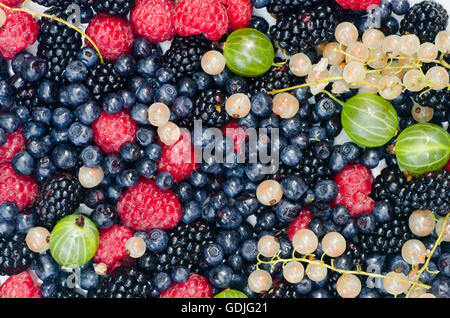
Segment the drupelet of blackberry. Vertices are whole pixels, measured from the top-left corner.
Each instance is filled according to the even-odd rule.
[[[106,12],[112,15],[120,15],[124,16],[128,14],[130,10],[134,7],[134,2],[136,1],[122,0],[98,0],[94,2],[93,7],[96,12]]]
[[[14,275],[19,273],[29,268],[35,258],[38,254],[33,252],[27,247],[24,234],[16,233],[11,237],[0,238],[0,275]]]
[[[283,279],[278,278],[273,280],[272,288],[268,291],[262,294],[259,294],[261,299],[262,298],[305,298],[301,294],[296,291],[295,286],[295,285],[290,283]]]
[[[334,32],[335,28],[341,19],[341,15],[334,5],[324,4],[323,5],[315,6],[309,10],[302,11],[301,13],[291,12],[278,16],[276,24],[271,27],[270,32],[274,39],[277,46],[289,55],[295,54],[299,52],[303,52],[321,43],[329,41],[334,37]]]
[[[94,67],[89,69],[88,75],[85,81],[86,86],[89,88],[95,100],[100,101],[102,97],[110,93],[116,92],[116,91],[125,87],[126,81],[126,77],[119,75],[114,68],[114,63],[110,62],[106,62],[103,64],[99,64]]]
[[[289,87],[293,85],[297,81],[295,76],[290,72],[289,67],[287,62],[283,66],[272,66],[268,72],[261,76],[257,77],[251,79],[249,88],[250,96],[260,92],[264,92],[266,93],[273,90],[277,90]],[[283,62],[281,58],[277,57],[274,62],[277,63]]]
[[[24,106],[31,112],[34,108],[38,107],[42,104],[41,103],[39,99],[36,85],[33,83],[27,83],[25,86],[18,90],[14,97],[15,101],[15,104],[18,105]]]
[[[215,228],[207,222],[201,220],[187,224],[182,223],[175,228],[168,231],[167,232],[169,239],[167,248],[163,252],[158,254],[158,263],[155,269],[156,272],[163,272],[170,273],[172,268],[176,266],[185,266],[192,272],[200,273],[201,267],[201,254],[203,246],[214,241],[215,235]]]
[[[209,89],[201,92],[193,98],[193,102],[194,108],[191,116],[190,116],[178,121],[178,125],[191,131],[194,126],[194,120],[201,120],[203,126],[208,127],[220,128],[231,119],[231,118],[225,110],[226,94],[222,89],[217,88],[213,89]]]
[[[271,0],[267,7],[266,7],[268,12],[276,15],[288,12],[305,10],[306,9],[310,9],[320,4],[326,3],[326,0]]]
[[[47,70],[44,77],[52,81],[59,83],[65,81],[63,74],[67,66],[76,56],[82,45],[82,37],[80,33],[57,21],[45,18],[41,18],[38,23],[40,31],[38,37],[38,44],[37,55],[47,61]],[[47,14],[53,14],[66,21],[70,13],[58,8],[54,7],[44,12]]]
[[[196,72],[201,71],[201,57],[207,52],[214,49],[213,42],[209,41],[202,35],[195,35],[186,37],[176,36],[172,42],[170,47],[164,55],[164,66],[172,69],[174,76],[174,80],[177,81],[181,78],[185,77],[189,77]]]
[[[446,30],[448,23],[448,16],[447,12],[442,5],[434,1],[422,1],[412,6],[404,16],[400,23],[400,34],[414,34],[418,36],[421,42],[429,42],[433,43],[438,32]]]
[[[152,281],[150,276],[134,268],[120,267],[113,272],[105,276],[101,276],[99,283],[96,288],[90,291],[87,296],[89,298],[150,298],[153,287]]]
[[[33,207],[34,211],[38,217],[38,222],[43,226],[51,230],[57,222],[63,217],[72,213],[76,210],[81,202],[82,196],[82,188],[77,178],[67,174],[58,174],[48,179],[41,185]]]

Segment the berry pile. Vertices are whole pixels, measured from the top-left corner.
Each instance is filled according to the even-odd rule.
[[[9,277],[0,287],[0,298],[190,298],[232,297],[271,298],[388,298],[393,297],[450,298],[450,133],[450,35],[447,10],[436,1],[422,1],[411,6],[408,0],[97,0],[35,0],[46,8],[38,21],[24,9],[6,10],[17,1],[0,2],[0,275]],[[72,24],[70,5],[79,5],[83,32]],[[375,279],[360,279],[354,271],[381,274]],[[267,20],[252,9],[262,9],[275,19]]]

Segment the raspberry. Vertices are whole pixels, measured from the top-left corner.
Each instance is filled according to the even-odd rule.
[[[26,150],[26,140],[22,134],[22,130],[21,128],[16,131],[12,133],[7,133],[6,136],[7,137],[6,141],[0,148],[0,164],[11,161],[13,156],[17,153]]]
[[[287,231],[288,237],[291,242],[296,232],[302,229],[307,229],[308,227],[309,222],[313,219],[312,215],[310,214],[309,207],[307,206],[303,206],[301,210],[299,216],[293,221],[289,224]]]
[[[133,236],[133,232],[128,228],[124,226],[118,225],[114,225],[106,230],[100,237],[99,246],[94,257],[94,261],[98,264],[103,263],[107,266],[108,272],[113,270],[121,265],[121,260],[127,256],[125,245],[128,239]]]
[[[380,4],[381,0],[335,0],[341,7],[345,9],[358,10],[362,11],[367,10],[373,9]]]
[[[182,0],[177,3],[175,10],[174,24],[177,34],[184,36],[196,35],[201,33],[208,39],[212,41],[218,41],[227,31],[229,22],[226,10],[219,0]]]
[[[241,28],[246,28],[251,20],[253,9],[253,7],[250,0],[221,0],[222,4],[223,4],[227,7],[227,11],[229,22],[229,29],[230,31]]]
[[[14,11],[7,11],[5,24],[0,29],[0,53],[4,60],[11,60],[16,54],[29,45],[32,45],[37,39],[39,28],[38,24],[30,14],[24,12]]]
[[[12,167],[10,163],[2,163],[0,166],[0,204],[6,201],[12,202],[16,204],[20,210],[31,207],[34,201],[38,191],[38,187],[33,177],[29,176],[21,176],[17,174]]]
[[[196,169],[198,165],[195,161],[195,156],[194,147],[192,146],[190,133],[185,129],[181,129],[181,138],[174,144],[169,146],[161,143],[162,151],[162,155],[158,162],[158,172],[168,172],[172,174],[175,182],[181,181],[189,176],[192,171]]]
[[[0,286],[0,298],[42,298],[39,286],[37,286],[32,278],[28,272],[25,271],[19,274],[11,276]]]
[[[228,137],[234,141],[234,152],[238,153],[240,155],[244,155],[243,151],[245,151],[243,146],[248,135],[250,134],[243,129],[243,128],[238,125],[236,120],[234,119],[225,124],[222,128],[222,132]]]
[[[133,142],[137,139],[135,135],[137,128],[135,121],[131,117],[128,112],[123,111],[115,114],[109,114],[102,112],[100,116],[92,125],[94,133],[93,141],[106,153],[113,153],[118,154],[122,145],[127,142]]]
[[[182,283],[174,283],[170,288],[166,290],[161,293],[160,298],[212,298],[213,291],[211,286],[208,281],[208,279],[200,275],[193,273],[191,273],[187,281]]]
[[[110,61],[114,61],[121,55],[130,52],[135,38],[131,24],[126,20],[119,16],[113,16],[106,13],[99,13],[92,18],[86,30],[86,34],[96,43],[104,59]],[[86,45],[92,46],[92,44],[86,39]]]
[[[0,0],[0,3],[2,3],[6,5],[11,7],[12,6],[17,6],[15,5],[19,4],[23,2],[23,0]]]
[[[173,23],[173,17],[175,13],[175,6],[173,2],[169,0],[138,0],[130,15],[130,21],[136,34],[142,36],[155,43],[171,40],[175,36],[175,31]]]
[[[349,165],[335,176],[334,181],[337,185],[339,189],[339,192],[336,198],[332,203],[332,206],[343,205],[348,208],[352,217],[355,217],[364,212],[372,212],[374,201],[368,196],[371,191],[371,186],[374,178],[370,170],[363,166],[357,164],[355,165]]]
[[[117,209],[120,217],[125,225],[132,229],[146,231],[156,228],[161,229],[167,229],[175,227],[181,218],[182,211],[180,203],[176,195],[170,190],[161,190],[155,183],[154,179],[147,179],[141,178],[136,186],[129,188],[121,194],[117,205]]]
[[[450,160],[449,160],[446,165],[445,168],[447,171],[450,171]]]

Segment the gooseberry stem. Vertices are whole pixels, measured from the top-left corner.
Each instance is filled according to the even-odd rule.
[[[30,10],[30,9],[26,8],[26,3],[30,0],[27,0],[23,3],[21,8],[12,8],[0,2],[0,7],[2,7],[9,11],[19,11],[27,13],[33,16],[34,17],[41,17],[46,18],[57,21],[73,29],[84,37],[91,43],[93,47],[96,51],[99,57],[101,65],[102,63],[103,65],[104,61],[102,55],[98,47],[94,41],[82,30],[74,25],[62,19],[57,17],[53,14],[54,15],[51,15]]]

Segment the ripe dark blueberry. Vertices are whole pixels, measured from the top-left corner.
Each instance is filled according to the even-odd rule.
[[[299,214],[300,212],[301,206],[299,203],[288,201],[290,200],[283,199],[275,206],[275,210],[278,218],[280,222],[284,223],[288,223],[293,221]]]
[[[388,271],[392,271],[401,272],[405,274],[406,275],[410,272],[411,268],[411,266],[405,261],[403,259],[401,256],[402,255],[396,255],[388,261],[387,268]]]
[[[154,98],[155,102],[161,102],[165,104],[171,106],[177,96],[178,93],[176,89],[173,85],[169,84],[162,84],[156,91],[155,96]]]
[[[154,283],[157,290],[161,292],[168,289],[172,285],[172,281],[170,275],[164,272],[159,272],[155,275],[154,279]]]
[[[195,96],[198,90],[197,84],[195,80],[191,78],[187,77],[184,77],[177,81],[177,85],[178,95],[183,95],[191,98]]]
[[[156,253],[164,251],[166,249],[168,242],[168,237],[166,232],[162,230],[158,229],[151,229],[148,234],[148,238],[146,241],[148,250]]]
[[[136,71],[136,62],[133,56],[125,54],[123,54],[115,61],[114,68],[118,74],[125,76],[129,76],[135,73]]]
[[[43,107],[34,107],[31,114],[33,120],[43,123],[43,124],[48,126],[50,123],[51,118],[52,120],[52,112],[50,109]]]
[[[102,229],[106,229],[110,227],[116,223],[117,217],[117,213],[115,207],[109,204],[101,204],[96,207],[92,213],[91,218],[98,228]]]
[[[73,83],[68,85],[61,87],[58,94],[58,100],[62,105],[66,106],[66,105],[70,106],[75,107],[84,103],[88,101],[90,94],[89,89],[84,85],[80,83]]]
[[[194,188],[187,182],[183,181],[178,183],[174,186],[173,191],[177,194],[178,198],[181,203],[186,203],[192,200],[194,193]]]
[[[373,214],[375,218],[378,222],[386,222],[390,220],[392,216],[393,211],[389,201],[379,201],[377,202],[376,202],[373,208]]]
[[[93,123],[100,115],[101,111],[100,108],[97,103],[93,100],[90,100],[80,105],[76,108],[74,113],[76,117],[81,123],[85,125],[89,125]]]
[[[155,77],[158,82],[162,84],[172,82],[174,77],[173,72],[170,68],[164,68],[164,67],[157,70]]]
[[[19,128],[20,124],[20,120],[18,116],[14,114],[10,113],[2,113],[4,114],[0,114],[0,128],[2,128],[6,133],[10,133],[14,132]]]
[[[80,157],[82,159],[84,166],[92,168],[99,166],[102,163],[103,157],[102,153],[99,147],[91,145],[89,145],[82,150]]]
[[[26,151],[22,152],[20,152],[14,155],[11,163],[16,173],[20,175],[27,176],[31,174],[32,174],[35,169],[36,166],[35,159]]]
[[[133,119],[135,121],[140,124],[145,125],[149,123],[148,118],[148,106],[144,105],[145,104],[138,103],[133,106],[131,110],[131,116]]]
[[[209,194],[208,193],[205,189],[198,189],[194,192],[193,197],[193,199],[198,202],[201,203],[202,203],[207,199]]]
[[[294,201],[298,200],[305,194],[308,189],[308,187],[304,181],[299,177],[295,175],[291,175],[286,177],[282,179],[281,184],[283,190],[283,194],[285,195],[287,199]]]
[[[74,145],[79,146],[85,146],[89,144],[93,137],[93,130],[89,126],[81,124],[82,123],[76,122],[70,126],[68,131],[68,135],[69,139]]]
[[[136,164],[136,169],[139,175],[148,178],[155,176],[157,170],[157,166],[155,162],[153,160],[146,158],[141,158]]]
[[[201,171],[195,170],[194,170],[189,177],[189,182],[195,187],[202,187],[208,184],[209,183],[209,179],[207,174]]]
[[[301,132],[301,121],[298,115],[288,119],[284,119],[280,121],[280,132],[284,137],[289,138],[296,136]]]
[[[395,14],[399,15],[403,15],[407,12],[410,7],[409,1],[407,0],[393,0],[389,3],[391,3],[392,10]]]
[[[199,91],[203,91],[209,89],[213,84],[213,78],[209,75],[203,72],[197,72],[193,74],[192,78],[196,81],[197,87]]]
[[[136,132],[136,139],[140,146],[145,147],[146,147],[153,143],[156,134],[155,131],[149,128],[140,127]]]
[[[234,197],[240,193],[243,189],[243,186],[240,178],[236,177],[229,177],[223,184],[223,189],[224,193],[230,197]]]
[[[224,265],[220,265],[211,269],[208,276],[209,280],[213,286],[223,289],[229,287],[231,282],[232,278],[233,271],[228,266]]]
[[[121,96],[124,102],[124,106],[122,106],[126,109],[131,109],[134,105],[136,100],[134,92],[124,89],[120,89],[117,93]]]
[[[0,97],[8,97],[12,96],[14,92],[14,88],[12,86],[9,82],[5,80],[1,80],[0,83]]]
[[[17,206],[13,203],[8,201],[6,201],[0,205],[0,221],[12,222],[16,220],[18,214],[18,210]]]
[[[329,160],[329,166],[330,170],[334,173],[337,173],[341,171],[346,167],[348,163],[347,159],[341,152],[335,151],[331,154],[331,156]]]
[[[271,114],[273,102],[271,97],[268,94],[264,93],[258,93],[254,95],[253,95],[251,99],[251,112],[257,116],[263,118]]]
[[[15,230],[19,233],[23,233],[23,234],[27,233],[29,229],[30,229],[34,226],[35,222],[35,217],[31,210],[25,210],[18,213],[16,220],[16,225]]]
[[[93,188],[89,189],[86,189],[84,193],[83,202],[85,205],[92,209],[103,203],[105,203],[106,197],[106,195],[103,189],[99,188]]]
[[[375,229],[376,225],[376,221],[374,215],[371,213],[362,213],[357,217],[356,221],[356,225],[360,233],[372,233]]]
[[[117,177],[118,183],[119,184],[123,187],[130,187],[134,186],[138,183],[139,177],[139,176],[136,170],[132,169],[125,169],[127,170],[122,170]]]
[[[439,269],[440,273],[448,277],[450,277],[450,253],[443,253],[439,258],[437,265]]]
[[[93,48],[89,47],[84,47],[78,52],[77,56],[78,60],[79,60],[84,63],[87,67],[94,67],[99,61],[99,57],[97,53]]]
[[[43,158],[46,155],[50,148],[43,139],[31,139],[28,143],[27,148],[27,152],[32,156],[37,159]]]
[[[156,91],[155,90],[152,86],[152,85],[148,83],[144,83],[137,89],[136,94],[136,98],[138,102],[145,104],[151,104],[152,101]]]
[[[40,254],[37,258],[35,262],[32,266],[35,271],[37,276],[43,281],[50,281],[56,279],[58,275],[59,271],[59,267],[58,265],[51,256],[52,255],[44,254]]]
[[[319,218],[324,221],[328,220],[331,216],[332,210],[329,204],[321,202],[322,201],[317,201],[312,204],[310,209],[311,215],[315,218]]]
[[[80,277],[80,287],[85,290],[90,290],[96,288],[98,284],[99,280],[99,275],[92,269],[94,268],[89,268],[81,270]]]
[[[315,111],[318,117],[322,120],[326,120],[331,118],[334,114],[336,110],[336,106],[334,102],[331,98],[327,97],[322,98],[316,102],[315,107]]]
[[[251,28],[257,29],[259,31],[266,34],[269,30],[269,24],[264,18],[257,16],[253,16],[251,19],[249,24],[248,27]],[[271,1],[269,0],[259,0],[257,1],[252,1],[255,2],[265,2],[267,3]]]
[[[167,190],[171,188],[173,186],[174,182],[173,176],[168,172],[161,172],[156,175],[155,182],[158,187],[163,190]]]
[[[44,157],[39,159],[37,162],[36,170],[35,171],[35,175],[38,180],[40,183],[45,179],[51,176],[56,172],[56,168],[55,166],[48,156],[44,156]]]
[[[188,280],[190,272],[187,267],[181,266],[177,266],[173,268],[171,272],[171,277],[174,282],[182,283]]]
[[[64,73],[64,75],[69,82],[80,82],[86,79],[88,72],[87,66],[82,62],[78,60],[73,60],[68,64]]]
[[[323,224],[321,220],[317,218],[312,220],[311,220],[308,225],[308,229],[309,229],[315,233],[319,238],[326,234],[326,232]]]
[[[172,111],[178,118],[186,117],[192,113],[193,107],[193,103],[191,99],[189,97],[185,96],[180,96],[175,99],[173,104],[172,107]]]
[[[51,117],[52,123],[55,127],[60,128],[67,128],[72,122],[74,118],[74,116],[72,112],[68,109],[63,107],[59,107],[54,110]],[[36,109],[33,111],[33,115],[35,114],[34,113]],[[36,120],[35,116],[32,117]]]
[[[22,51],[15,55],[11,63],[11,66],[14,73],[19,73],[21,70],[21,68],[25,60],[31,57],[32,57],[32,55],[26,52],[24,52]]]
[[[136,144],[132,142],[127,142],[122,145],[120,149],[120,153],[121,157],[124,162],[131,163],[136,161],[140,158],[141,154],[141,150],[139,146]]]
[[[381,159],[381,156],[379,150],[375,148],[368,148],[363,151],[363,152],[361,156],[361,163],[365,166],[370,169],[373,169],[377,167]]]
[[[343,229],[342,228],[341,234],[347,239],[351,239],[355,237],[358,233],[358,229],[356,225],[356,221],[353,219],[349,219],[347,223]]]
[[[280,155],[280,158],[282,162],[286,165],[291,167],[296,166],[301,159],[302,155],[301,151],[297,146],[293,145],[287,145],[282,151]]]
[[[102,103],[102,107],[105,112],[109,114],[115,114],[119,112],[123,109],[124,103],[123,97],[116,93],[110,93],[103,98]]]
[[[224,258],[224,253],[223,249],[219,244],[215,243],[209,243],[204,246],[202,250],[202,257],[204,261],[209,265],[207,266],[216,266],[222,263],[222,262]]]
[[[218,74],[213,76],[213,79],[217,86],[223,87],[228,79],[232,76],[233,76],[233,73],[227,68],[225,68],[222,72]]]
[[[359,298],[380,298],[380,296],[378,292],[377,291],[370,288],[365,287],[363,288],[362,288],[360,293],[358,297]]]
[[[337,225],[342,226],[346,225],[350,217],[350,214],[348,208],[342,205],[337,205],[332,209],[331,220]]]
[[[53,149],[52,154],[52,160],[55,165],[59,168],[64,169],[69,169],[73,168],[76,164],[78,159],[78,154],[76,149],[72,146],[68,144],[59,144]]]
[[[243,258],[249,262],[251,262],[255,261],[258,254],[257,241],[252,239],[244,242],[242,244],[239,250],[239,251]]]
[[[241,213],[244,218],[249,216],[256,212],[259,206],[259,203],[257,199],[255,194],[251,192],[244,192],[236,198],[234,205],[237,210]]]
[[[237,76],[231,76],[225,83],[225,88],[228,96],[230,96],[237,93],[247,93],[249,89],[249,86],[247,82],[244,78]]]
[[[161,64],[160,57],[156,55],[151,55],[153,56],[148,56],[141,59],[137,62],[137,72],[146,76],[151,77],[153,78],[155,75],[157,70],[160,68]]]
[[[22,124],[26,123],[30,118],[30,113],[26,106],[16,105],[18,106],[14,106],[10,111],[14,114],[17,115],[19,119]]]
[[[310,130],[308,134],[308,136],[310,139],[312,143],[320,141],[325,139],[326,137],[326,133],[325,129],[319,126],[313,126]]]
[[[355,162],[358,158],[360,154],[361,150],[359,147],[359,146],[352,142],[347,142],[340,146],[340,153],[344,155],[348,161],[349,162]]]
[[[331,180],[320,180],[316,185],[314,189],[314,194],[317,199],[324,202],[330,202],[334,200],[338,193],[338,188],[336,184]]]
[[[381,29],[386,36],[398,33],[400,25],[396,18],[395,18],[391,16],[383,25]]]
[[[20,73],[23,79],[29,82],[35,82],[42,78],[44,75],[47,69],[47,64],[45,60],[44,59],[32,56],[25,59],[22,64],[20,68]]]
[[[229,254],[233,253],[239,249],[240,245],[240,236],[238,232],[234,230],[223,230],[218,233],[216,237],[216,241],[223,249],[225,254]]]
[[[195,201],[189,201],[183,205],[182,212],[182,216],[181,221],[187,224],[192,222],[200,218],[201,218],[201,206],[199,202]]]
[[[250,113],[247,116],[243,117],[237,119],[237,124],[244,129],[253,128],[255,128],[255,130],[258,126],[258,119],[254,114]]]

